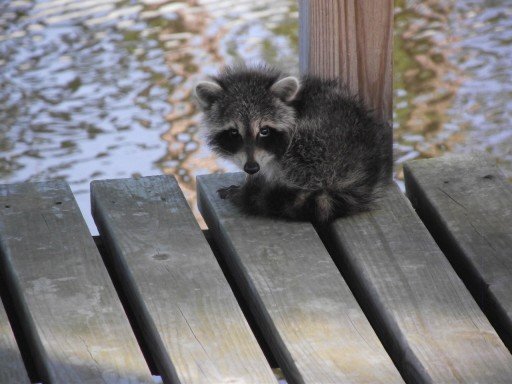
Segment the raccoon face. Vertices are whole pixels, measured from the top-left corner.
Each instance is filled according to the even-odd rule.
[[[246,125],[234,122],[226,128],[216,132],[208,137],[208,144],[215,152],[222,156],[231,160],[242,169],[249,174],[254,174],[261,170],[265,171],[272,161],[279,160],[287,149],[289,139],[288,133],[276,128],[270,123],[254,121]]]
[[[279,76],[266,76],[260,72],[252,72],[248,70],[244,73],[230,73],[219,76],[215,82],[200,82],[195,89],[195,95],[203,112],[207,142],[211,149],[219,155],[232,161],[247,173],[252,175],[260,171],[264,174],[271,172],[276,163],[283,155],[288,147],[291,131],[295,124],[295,111],[289,104],[295,97],[299,89],[299,84],[297,79],[293,77],[286,77],[279,80]]]

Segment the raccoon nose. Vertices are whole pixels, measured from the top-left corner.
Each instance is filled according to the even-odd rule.
[[[260,169],[258,163],[254,162],[247,162],[244,167],[244,171],[248,173],[249,174],[253,174],[257,173]]]

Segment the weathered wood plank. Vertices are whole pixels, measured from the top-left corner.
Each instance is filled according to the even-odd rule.
[[[25,183],[0,186],[0,253],[4,264],[9,265],[12,277],[20,291],[19,299],[14,304],[22,319],[17,326],[26,327],[24,333],[36,336],[26,342],[34,358],[41,361],[38,375],[44,383],[115,383],[124,382],[151,383],[152,378],[99,254],[67,184],[61,181],[42,183]]]
[[[393,33],[393,0],[324,0],[320,1],[300,0],[300,68],[302,73],[309,73],[329,78],[339,77],[346,83],[353,93],[360,96],[381,118],[390,123],[392,119],[392,93],[393,73],[392,69],[393,57],[392,53]]]
[[[30,381],[26,371],[17,345],[8,319],[1,301],[0,302],[0,383],[15,383],[19,384],[30,383]]]
[[[408,162],[404,167],[407,194],[419,215],[461,277],[508,347],[512,352],[512,186],[508,184],[499,170],[489,159],[475,155],[461,155],[457,156]]]
[[[216,191],[220,188],[241,182],[244,177],[240,174],[198,176],[198,197],[200,209],[238,284],[251,308],[289,383],[394,383],[402,380],[324,247],[314,229],[309,223],[288,222],[242,215],[229,201],[219,199]]]
[[[162,375],[179,377],[181,383],[276,383],[275,378],[244,317],[229,286],[190,209],[174,177],[170,176],[155,176],[136,179],[96,181],[91,184],[93,215],[103,241],[109,250],[111,271],[117,275],[129,300],[128,304],[146,338],[152,339],[149,345],[154,361]]]
[[[3,304],[8,315],[10,323],[18,344],[21,355],[31,382],[41,383],[42,382],[48,382],[50,377],[49,369],[45,352],[41,344],[27,307],[14,269],[8,258],[3,257],[0,250],[0,286]],[[0,206],[5,209],[11,209],[10,205]],[[0,233],[1,231],[1,221],[0,223]]]
[[[374,211],[339,219],[325,229],[323,236],[340,268],[391,356],[407,381],[413,383],[512,383],[512,357],[426,229],[405,197],[395,184],[390,186]]]

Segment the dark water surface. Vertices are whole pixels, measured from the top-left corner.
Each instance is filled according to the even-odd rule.
[[[296,73],[298,65],[298,8],[294,0],[192,0],[179,2],[164,0],[129,1],[125,0],[32,0],[0,1],[0,182],[5,183],[63,178],[69,182],[91,229],[96,232],[89,211],[89,182],[93,179],[116,178],[166,173],[176,175],[190,204],[195,207],[195,175],[233,169],[231,165],[213,158],[198,135],[198,115],[190,96],[193,84],[227,63],[242,59],[251,62],[265,61]],[[447,152],[486,151],[497,160],[508,177],[512,178],[512,2],[507,0],[412,1],[396,0],[395,43],[395,133],[396,179],[402,179],[400,163],[409,159],[437,156]]]

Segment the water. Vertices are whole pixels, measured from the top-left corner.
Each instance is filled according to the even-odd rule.
[[[298,8],[294,0],[193,0],[178,2],[163,0],[81,0],[19,0],[0,3],[0,182],[5,183],[63,178],[69,182],[92,232],[97,233],[89,211],[89,182],[94,179],[133,177],[165,173],[175,175],[199,218],[195,204],[195,175],[233,169],[232,165],[217,159],[205,148],[198,134],[198,115],[190,96],[193,84],[225,64],[241,60],[277,64],[294,73],[298,67]],[[509,126],[512,112],[512,2],[507,0],[421,1],[396,0],[395,45],[395,136],[396,178],[402,180],[401,163],[410,159],[435,156],[448,152],[486,151],[497,160],[508,178],[512,177],[512,131]]]
[[[433,1],[415,2],[395,1],[398,6],[395,18],[395,156],[398,164],[409,159],[439,156],[446,152],[461,153],[475,151],[485,152],[498,161],[507,178],[512,179],[512,131],[510,124],[512,117],[512,4],[509,0],[485,1],[475,0],[453,1]],[[402,178],[401,169],[397,166],[397,178]]]

